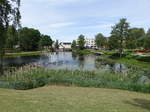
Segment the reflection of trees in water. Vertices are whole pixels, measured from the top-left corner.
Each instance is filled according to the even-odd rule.
[[[103,68],[103,66],[100,61],[99,62],[96,58],[95,60],[95,68],[98,69]]]
[[[106,58],[100,57],[99,57],[95,59],[95,68],[97,69],[101,69],[99,68],[104,69],[106,69],[110,72],[116,74],[114,73],[127,74],[128,70],[128,68],[123,64],[116,64],[116,62],[112,60]]]
[[[51,59],[51,56],[46,55],[42,55],[40,59],[39,64],[41,64],[46,67],[46,65],[47,67]]]
[[[112,68],[114,67],[115,63],[112,61],[111,60],[100,57],[99,57],[95,59],[95,68],[98,69],[102,68],[102,69],[107,67]]]
[[[124,74],[124,75],[127,74],[129,70],[128,67],[127,67],[123,64],[119,64],[121,63],[115,65],[115,73]]]
[[[72,53],[72,57],[75,61],[77,58],[77,54],[76,53]]]
[[[84,55],[79,55],[78,57],[79,63],[79,67],[83,69],[84,67],[85,62],[85,58]]]

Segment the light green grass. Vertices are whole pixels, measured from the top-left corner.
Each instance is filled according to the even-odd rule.
[[[130,52],[128,51],[130,50],[126,50],[126,53],[129,55],[127,57],[117,58],[119,57],[114,57],[114,60],[120,63],[123,63],[128,65],[132,65],[144,68],[150,68],[150,62],[146,62],[137,60],[133,54],[131,53],[134,51]],[[107,50],[96,50],[102,52],[105,54],[101,56],[108,57],[108,58],[115,53],[117,52],[113,50],[111,51],[107,51],[109,50],[105,51]],[[145,53],[147,54],[144,54],[144,56],[149,56],[149,53]]]
[[[49,86],[41,88],[24,91],[2,89],[0,89],[0,111],[3,112],[149,112],[150,110],[150,94],[145,94],[133,92],[119,90],[109,89],[89,88],[72,87],[56,86]]]
[[[6,53],[5,57],[13,57],[22,56],[26,56],[39,55],[50,53],[47,51],[34,51],[32,52],[26,52],[12,53]]]
[[[131,59],[123,58],[119,59],[120,58],[116,59],[116,61],[122,63],[133,66],[138,66],[144,68],[150,68],[150,62],[146,62],[135,60],[137,59]]]

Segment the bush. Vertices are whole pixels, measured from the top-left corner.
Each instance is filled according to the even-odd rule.
[[[150,62],[150,56],[138,56],[136,59],[140,61],[149,62]]]

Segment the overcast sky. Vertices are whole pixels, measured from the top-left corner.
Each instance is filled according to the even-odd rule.
[[[111,26],[118,22],[120,18],[127,18],[129,23],[131,27],[143,27],[147,32],[147,30],[150,26],[150,13],[149,15],[150,7],[150,0],[22,0],[21,10],[22,18],[22,26],[24,27],[28,27],[32,28],[39,29],[41,33],[50,35],[54,40],[59,39],[57,40],[64,41],[72,41],[72,40],[77,38],[79,34],[83,34],[87,37],[90,38],[94,37],[97,33],[102,33],[106,36],[109,36],[111,31]]]

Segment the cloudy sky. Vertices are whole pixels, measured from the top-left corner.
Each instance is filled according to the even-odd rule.
[[[102,33],[106,36],[110,36],[111,26],[112,26],[119,21],[120,18],[127,18],[130,23],[131,28],[132,27],[143,27],[146,31],[150,26],[150,17],[149,13],[150,9],[150,0],[22,0],[21,10],[22,18],[22,26],[25,27],[29,27],[37,29],[39,29],[41,33],[50,35],[54,40],[58,39],[61,41],[72,41],[72,40],[77,38],[79,34],[83,34],[87,37],[90,38],[94,37],[97,33]]]

